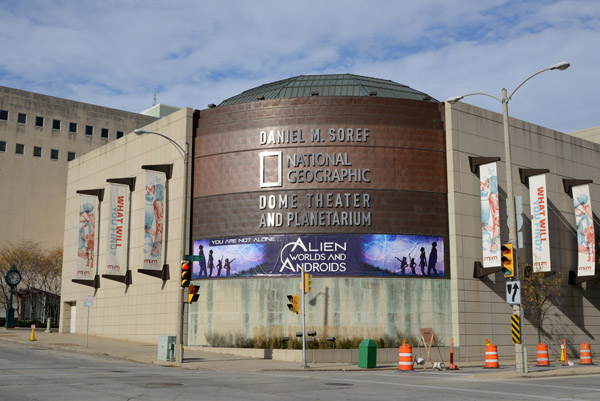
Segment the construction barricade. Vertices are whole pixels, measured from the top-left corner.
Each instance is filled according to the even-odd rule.
[[[406,344],[406,340],[403,340],[403,344],[399,348],[399,362],[398,369],[401,371],[413,371],[414,359],[413,361],[412,347],[410,344]]]
[[[486,342],[485,355],[485,368],[499,368],[498,356],[497,347],[495,344],[490,344],[488,339]]]
[[[549,357],[547,344],[543,343],[539,343],[537,347],[537,365],[535,366],[548,366],[550,365],[549,361]]]
[[[584,365],[585,364],[592,364],[592,360],[591,351],[589,343],[585,342],[581,344],[580,349],[580,364]]]

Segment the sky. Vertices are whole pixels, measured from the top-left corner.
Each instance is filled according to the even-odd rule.
[[[562,61],[570,61],[571,67],[564,71],[549,71],[532,78],[514,94],[509,103],[509,115],[562,132],[570,132],[600,125],[600,113],[595,102],[600,88],[600,0],[505,1],[497,0],[301,0],[226,0],[216,1],[194,0],[106,0],[102,1],[0,0],[0,85],[139,113],[152,106],[155,90],[158,103],[202,109],[260,85],[299,75],[348,73],[390,80],[426,93],[440,101],[467,93],[484,92],[500,98],[502,87],[510,93],[525,79],[536,72]],[[463,101],[501,113],[503,108],[497,100],[484,96],[469,96]]]

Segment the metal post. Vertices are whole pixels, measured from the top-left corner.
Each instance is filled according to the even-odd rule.
[[[517,242],[515,204],[513,193],[512,170],[509,124],[508,105],[509,98],[507,96],[507,90],[503,87],[502,92],[503,116],[505,157],[507,190],[507,208],[509,235],[509,242],[513,245],[513,249],[516,249]],[[527,371],[526,363],[523,359],[523,350],[527,347],[523,344],[515,344],[516,371],[521,374]],[[520,305],[513,305],[513,314],[520,315]],[[518,279],[518,257],[514,261],[516,265],[514,279]]]
[[[306,368],[310,366],[308,366],[306,360],[306,326],[305,328],[306,321],[305,298],[305,273],[304,269],[301,269],[301,292],[302,314],[302,367]]]
[[[86,332],[86,341],[85,346],[87,349],[88,345],[88,339],[89,327],[89,323],[90,307],[87,307],[87,315]]]
[[[184,161],[184,202],[182,214],[182,232],[181,239],[182,243],[181,250],[180,261],[183,261],[185,256],[187,241],[186,235],[187,221],[187,207],[188,172],[189,144],[187,140],[187,132],[186,134]],[[183,342],[184,314],[185,310],[184,306],[185,298],[184,288],[180,288],[180,292],[178,298],[178,308],[177,312],[178,326],[178,335],[176,341],[177,363],[183,363]],[[171,139],[171,142],[177,146],[179,145]]]

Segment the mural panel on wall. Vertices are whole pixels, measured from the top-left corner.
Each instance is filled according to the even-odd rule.
[[[310,274],[324,276],[383,276],[406,277],[445,277],[447,272],[444,263],[444,238],[431,236],[392,235],[372,234],[360,235],[356,234],[314,234],[310,235],[289,235],[255,236],[194,240],[194,254],[204,256],[205,262],[193,262],[193,279],[232,277],[281,276],[296,275],[302,267]]]

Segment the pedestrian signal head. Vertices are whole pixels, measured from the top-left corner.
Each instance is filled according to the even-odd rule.
[[[515,270],[514,263],[514,254],[513,245],[509,243],[510,244],[503,244],[501,247],[502,255],[501,259],[502,263],[502,270],[505,277],[514,277]]]

